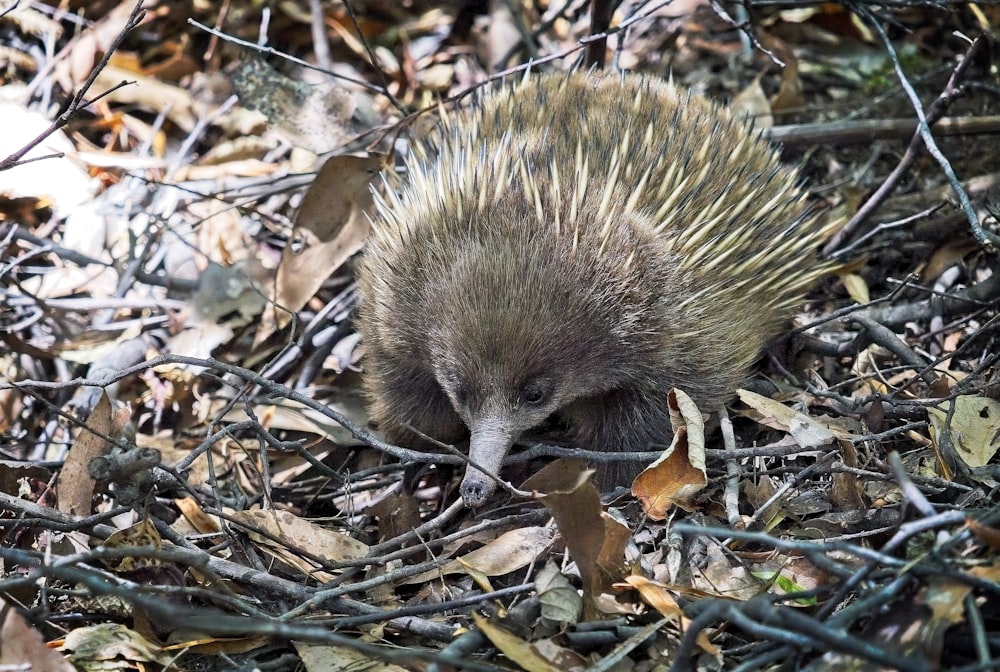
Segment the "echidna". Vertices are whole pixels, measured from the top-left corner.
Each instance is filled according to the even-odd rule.
[[[814,252],[830,228],[807,202],[797,169],[783,166],[775,149],[739,117],[701,97],[658,79],[633,75],[580,73],[529,77],[486,93],[469,109],[448,114],[429,139],[418,144],[406,161],[407,184],[378,200],[373,230],[358,273],[362,300],[357,322],[366,351],[365,378],[373,415],[389,440],[405,445],[418,440],[412,430],[447,443],[471,434],[471,463],[495,474],[518,436],[558,414],[581,447],[609,451],[641,451],[670,442],[666,392],[681,387],[706,409],[731,397],[768,340],[780,329],[816,278],[830,269]],[[494,491],[494,480],[470,466],[460,488],[467,505],[478,506]]]

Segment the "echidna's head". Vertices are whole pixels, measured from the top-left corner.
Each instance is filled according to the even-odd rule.
[[[451,271],[434,289],[433,321],[429,326],[428,350],[434,375],[456,412],[470,431],[470,461],[496,475],[508,450],[523,433],[544,423],[548,418],[574,400],[603,393],[617,384],[608,364],[620,354],[613,326],[619,322],[590,278],[580,277],[551,258],[544,262],[524,249],[511,250],[494,244],[471,245],[456,253]],[[465,504],[478,507],[494,491],[495,481],[480,470],[470,466],[460,488]]]

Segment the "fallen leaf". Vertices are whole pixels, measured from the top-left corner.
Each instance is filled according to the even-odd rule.
[[[548,647],[548,654],[544,657],[535,645],[522,639],[505,629],[492,623],[478,613],[473,613],[473,618],[476,625],[484,634],[505,656],[528,672],[565,672],[568,666],[565,660],[561,660],[558,665],[552,660],[555,654],[562,658],[576,659],[581,666],[585,661],[573,651],[559,647]]]
[[[69,659],[81,669],[95,669],[96,661],[113,661],[118,658],[134,663],[151,662],[161,666],[167,665],[171,657],[163,653],[159,646],[150,642],[133,630],[116,623],[106,623],[93,626],[87,626],[74,629],[67,634],[58,650],[70,652]]]
[[[548,550],[555,538],[554,530],[547,527],[526,527],[509,531],[484,546],[454,560],[439,569],[430,570],[403,580],[403,584],[414,584],[436,579],[447,574],[476,572],[485,576],[503,576],[528,565]]]
[[[334,156],[325,162],[303,198],[289,242],[284,248],[275,280],[273,301],[281,310],[270,307],[265,313],[264,323],[267,328],[260,329],[256,339],[259,343],[276,328],[280,328],[291,319],[291,314],[301,309],[333,272],[362,247],[367,238],[370,228],[367,212],[373,204],[370,185],[381,169],[383,156],[373,154],[365,157],[342,155]]]
[[[0,597],[0,613],[2,617],[0,624],[0,669],[9,670],[33,670],[41,672],[76,672],[76,668],[60,654],[47,646],[40,632],[30,625],[27,620]]]
[[[639,474],[632,486],[632,493],[641,503],[646,514],[654,520],[663,520],[671,506],[675,505],[691,511],[694,496],[707,485],[707,471],[705,461],[704,422],[701,413],[692,399],[683,391],[675,389],[668,394],[668,401],[673,434],[672,442],[656,461]]]
[[[757,413],[744,414],[765,426],[786,431],[792,435],[798,445],[804,449],[817,449],[829,446],[837,436],[827,427],[809,417],[777,401],[750,391],[741,389],[737,391],[738,398]],[[848,434],[839,438],[849,438]]]
[[[582,613],[583,601],[577,589],[573,586],[565,575],[561,573],[555,563],[550,561],[538,571],[534,578],[536,592],[538,596],[542,621],[552,626],[561,628],[578,622]]]
[[[571,557],[576,563],[583,582],[584,596],[584,616],[587,620],[596,617],[597,596],[609,591],[615,578],[621,575],[625,545],[631,533],[629,529],[604,512],[599,493],[590,477],[593,472],[575,460],[564,462],[562,478],[555,476],[555,469],[546,471],[552,478],[541,478],[541,472],[524,482],[523,489],[536,489],[542,481],[548,480],[549,487],[558,488],[537,496],[554,518]]]
[[[751,120],[755,127],[765,129],[770,128],[774,125],[774,121],[771,106],[762,87],[759,75],[746,87],[734,96],[730,104],[731,110],[737,115]]]
[[[302,519],[287,511],[252,509],[254,510],[229,512],[229,517],[236,523],[242,522],[249,528],[248,535],[254,543],[289,565],[322,582],[327,582],[333,578],[329,572],[323,571],[315,561],[296,554],[296,550],[308,551],[312,555],[332,563],[363,558],[368,554],[368,546],[346,535],[319,526]]]
[[[102,392],[96,406],[87,419],[85,427],[81,429],[68,453],[65,463],[57,478],[58,508],[62,512],[82,516],[90,516],[96,484],[95,480],[89,475],[88,466],[93,459],[105,455],[110,449],[110,445],[102,436],[114,435],[111,402],[106,393]]]
[[[987,465],[1000,448],[1000,401],[976,395],[962,395],[953,399],[954,411],[952,415],[951,424],[947,426],[948,411],[947,404],[937,407],[928,407],[927,411],[929,416],[932,440],[936,443],[946,430],[950,431],[950,437],[956,453],[969,467],[982,467]]]
[[[662,615],[676,621],[683,631],[691,626],[691,620],[683,616],[683,611],[668,586],[635,574],[623,578],[623,584],[637,590],[644,602],[655,609]],[[702,650],[712,655],[719,655],[720,651],[709,639],[708,634],[703,630],[696,636],[696,641]]]
[[[387,663],[383,660],[372,658],[369,654],[347,647],[323,645],[312,645],[293,641],[293,645],[298,653],[306,672],[407,672],[407,668]]]
[[[857,303],[864,305],[870,303],[870,293],[867,283],[861,275],[856,273],[845,273],[841,275],[841,279],[850,297]]]

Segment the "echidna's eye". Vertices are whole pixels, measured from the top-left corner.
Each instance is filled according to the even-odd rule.
[[[533,405],[537,405],[543,402],[546,396],[544,387],[536,381],[527,383],[522,390],[522,399],[527,403]]]

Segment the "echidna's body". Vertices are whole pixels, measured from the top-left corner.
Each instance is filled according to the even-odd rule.
[[[669,388],[680,387],[706,408],[727,399],[744,379],[764,343],[787,320],[808,286],[826,269],[813,251],[827,231],[807,207],[795,170],[782,166],[774,149],[729,112],[663,81],[627,75],[578,74],[533,77],[486,95],[470,110],[449,115],[433,137],[407,160],[407,185],[381,202],[359,276],[363,297],[358,323],[367,352],[365,368],[373,414],[391,441],[413,441],[411,427],[439,441],[452,442],[471,432],[470,460],[495,474],[518,435],[558,413],[574,428],[580,446],[601,450],[641,450],[670,441],[666,396]],[[478,505],[493,491],[493,481],[470,467],[461,488],[467,504]]]

